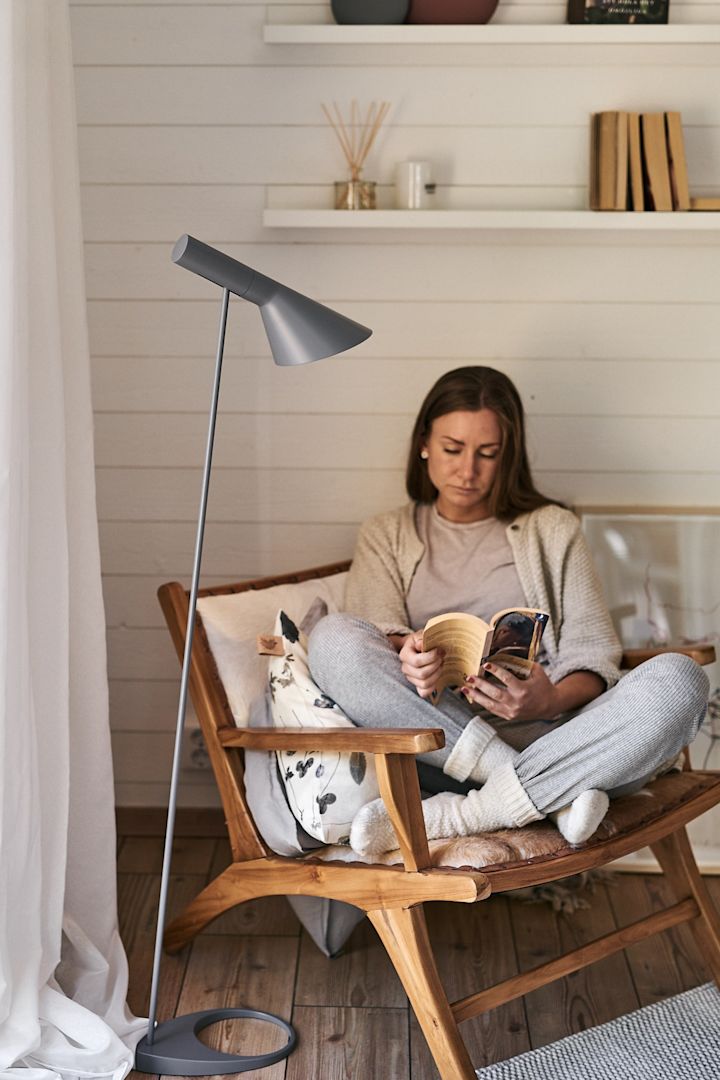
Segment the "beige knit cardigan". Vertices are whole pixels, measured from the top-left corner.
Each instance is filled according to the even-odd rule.
[[[548,660],[547,673],[554,683],[575,671],[585,670],[597,673],[610,689],[618,680],[621,648],[603,597],[601,586],[577,517],[565,508],[549,505],[518,517],[506,529],[527,605],[547,612],[551,616],[543,638]],[[375,623],[387,633],[409,633],[406,599],[413,576],[425,550],[415,527],[415,504],[411,503],[395,510],[377,515],[362,524],[346,589],[345,610]]]

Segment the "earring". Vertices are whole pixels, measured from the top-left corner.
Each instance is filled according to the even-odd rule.
[[[420,453],[420,456],[422,460],[428,460],[429,456],[429,453],[427,449],[422,449]]]

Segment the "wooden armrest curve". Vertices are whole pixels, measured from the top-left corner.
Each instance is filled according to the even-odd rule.
[[[713,644],[697,644],[695,645],[681,645],[665,647],[643,648],[628,648],[623,651],[620,667],[625,670],[634,668],[655,656],[670,653],[677,653],[689,656],[701,665],[707,665],[713,663],[716,658],[716,652]]]
[[[228,727],[219,729],[218,738],[223,746],[270,750],[310,750],[320,748],[330,750],[363,752],[377,754],[414,754],[436,750],[444,746],[444,732],[440,729],[367,729],[346,727],[334,728],[257,728]]]

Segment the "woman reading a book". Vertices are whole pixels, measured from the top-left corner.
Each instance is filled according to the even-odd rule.
[[[429,838],[516,827],[550,816],[571,844],[587,840],[607,811],[608,798],[637,789],[673,764],[681,751],[695,736],[707,709],[708,680],[701,668],[685,655],[664,653],[621,677],[617,665],[622,654],[577,517],[536,489],[527,460],[522,403],[513,384],[503,373],[487,367],[465,367],[443,375],[427,394],[414,425],[406,473],[409,504],[371,519],[362,525],[347,585],[345,612],[321,619],[309,640],[309,661],[317,684],[361,727],[441,727],[445,733],[445,748],[423,756],[422,786],[440,793],[422,803]],[[440,650],[422,651],[422,628],[430,618],[449,611],[473,613],[488,622],[495,611],[512,607],[540,609],[549,615],[541,651],[524,680],[491,660],[454,692],[445,690],[434,705],[431,699],[444,660]],[[398,845],[381,799],[364,807],[352,822],[351,846],[363,854],[388,850]]]

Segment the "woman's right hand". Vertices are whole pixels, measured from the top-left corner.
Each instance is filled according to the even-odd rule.
[[[422,631],[416,631],[405,637],[399,650],[399,656],[401,663],[401,670],[410,683],[414,686],[421,697],[426,699],[431,697],[443,660],[443,652],[438,649],[422,652]]]

